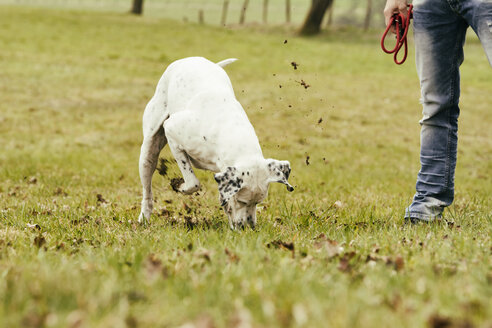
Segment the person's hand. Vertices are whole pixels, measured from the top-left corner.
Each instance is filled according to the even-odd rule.
[[[395,13],[400,13],[406,18],[408,14],[407,3],[408,5],[408,0],[387,0],[386,5],[384,9],[385,22],[386,26],[388,25],[391,18]],[[396,33],[395,27],[394,26],[390,29],[392,33]]]

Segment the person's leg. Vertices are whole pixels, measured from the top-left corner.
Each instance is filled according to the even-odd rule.
[[[421,100],[423,107],[423,117],[421,121],[421,150],[420,154],[421,168],[417,178],[416,191],[412,204],[406,209],[405,218],[409,218],[430,221],[440,217],[444,208],[452,203],[454,196],[454,173],[456,164],[457,142],[457,122],[459,114],[459,98],[460,90],[459,67],[463,61],[463,47],[468,24],[451,6],[452,0],[415,0],[414,5],[414,29],[416,53],[416,64],[421,86]]]
[[[478,36],[482,44],[490,64],[492,67],[492,1],[488,0],[469,0],[462,3],[462,15]]]

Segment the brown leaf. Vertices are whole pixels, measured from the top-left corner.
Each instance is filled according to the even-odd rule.
[[[54,195],[58,195],[65,196],[69,195],[62,189],[64,188],[58,187],[57,187],[54,192]]]
[[[368,254],[366,258],[366,263],[372,261],[376,262],[377,261],[381,259],[375,254],[371,254],[373,253],[369,254]]]
[[[394,266],[396,271],[401,271],[404,267],[404,260],[402,256],[400,255],[399,255],[395,258],[394,262]]]
[[[180,327],[182,328],[214,328],[216,327],[213,319],[210,315],[206,314],[203,314],[196,319],[192,322],[185,323],[185,324]]]
[[[397,293],[390,298],[392,299],[386,299],[386,302],[385,302],[391,309],[395,311],[398,310],[401,304],[402,300],[401,296]]]
[[[171,214],[169,210],[164,207],[165,208],[161,208],[158,212],[157,215],[161,217],[169,217]]]
[[[349,259],[345,256],[341,258],[339,264],[338,269],[343,272],[347,272],[351,270],[350,264],[349,263]]]
[[[27,327],[38,328],[44,327],[46,323],[47,314],[45,313],[41,314],[35,313],[30,313],[23,317],[22,322],[22,326]]]
[[[184,218],[186,227],[189,230],[193,230],[196,225],[196,222],[194,222],[193,218],[189,216],[185,216]]]
[[[149,278],[154,278],[161,273],[163,276],[165,271],[167,275],[167,270],[163,268],[162,261],[154,254],[149,254],[144,263],[146,272]]]
[[[42,234],[40,234],[34,238],[33,244],[39,248],[43,246],[46,242],[46,240]]]
[[[184,202],[183,203],[183,208],[186,212],[186,213],[190,214],[192,212],[192,208],[189,206]]]
[[[98,193],[97,195],[96,193],[97,202],[100,203],[104,203],[108,202],[104,199],[102,195]]]
[[[450,318],[442,316],[438,314],[434,314],[430,316],[428,320],[428,326],[432,328],[443,328],[450,327],[452,326],[452,322]]]
[[[41,227],[37,224],[33,224],[27,223],[26,226],[31,229],[37,230],[41,230]]]
[[[203,248],[199,250],[196,255],[201,258],[205,259],[207,262],[211,262],[211,254],[209,250]]]
[[[353,251],[349,252],[347,252],[343,254],[344,255],[340,258],[340,262],[338,268],[338,269],[343,272],[349,272],[352,270],[352,266],[350,264],[350,260],[357,254]]]
[[[344,249],[337,244],[339,243],[334,240],[328,239],[325,234],[320,234],[316,239],[316,240],[313,245],[313,246],[319,250],[325,250],[327,254],[330,259],[339,255],[343,250]]]
[[[276,227],[282,225],[283,221],[282,222],[282,218],[279,217],[275,218],[275,220],[273,226]]]
[[[125,321],[126,327],[131,328],[136,328],[138,327],[138,323],[137,319],[133,316],[132,315],[128,315],[125,319]]]
[[[225,248],[225,253],[228,257],[229,261],[233,263],[238,263],[239,261],[239,257],[228,249],[229,248]]]
[[[294,244],[293,242],[287,243],[289,242],[284,242],[280,240],[276,240],[267,244],[267,247],[270,248],[272,247],[278,249],[280,248],[290,250],[290,251],[294,251]]]

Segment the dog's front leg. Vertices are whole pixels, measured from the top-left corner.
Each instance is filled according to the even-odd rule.
[[[198,179],[195,174],[189,158],[187,154],[181,149],[177,146],[175,142],[168,140],[169,147],[174,156],[178,166],[182,174],[184,181],[177,189],[180,192],[187,194],[192,194],[200,189],[200,183]]]

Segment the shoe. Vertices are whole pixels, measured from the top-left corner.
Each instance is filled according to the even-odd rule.
[[[404,217],[405,225],[409,224],[414,225],[422,224],[426,223],[425,224],[429,223],[429,221],[422,220],[418,218],[414,217]]]

